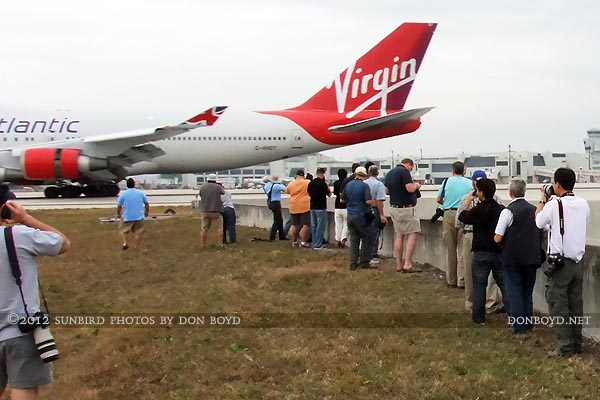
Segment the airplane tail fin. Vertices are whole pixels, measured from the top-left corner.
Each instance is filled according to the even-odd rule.
[[[293,110],[321,110],[336,111],[350,118],[365,110],[380,110],[382,115],[386,115],[387,110],[402,110],[422,62],[424,56],[437,24],[433,23],[404,23],[335,78],[333,82],[325,87],[303,104]]]
[[[210,108],[203,112],[181,123],[187,125],[208,126],[212,126],[225,111],[228,106],[216,106]]]

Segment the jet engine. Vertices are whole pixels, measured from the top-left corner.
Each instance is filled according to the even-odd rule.
[[[21,156],[21,163],[25,179],[32,180],[67,179],[73,180],[80,178],[82,173],[100,170],[108,168],[108,160],[81,154],[81,150],[74,148],[34,148],[25,150]]]

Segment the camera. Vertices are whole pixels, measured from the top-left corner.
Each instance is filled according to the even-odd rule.
[[[545,193],[547,198],[551,198],[549,197],[552,196],[556,194],[554,190],[554,188],[552,184],[546,184],[542,187]]]
[[[548,267],[544,268],[543,273],[548,277],[552,277],[558,269],[562,268],[564,265],[564,257],[560,254],[548,254],[547,259]]]
[[[59,359],[59,353],[54,339],[49,328],[50,322],[50,318],[49,314],[39,311],[34,314],[20,319],[18,325],[19,330],[23,333],[28,333],[32,331],[35,344],[41,359],[45,363],[53,362]]]
[[[6,206],[6,203],[1,207],[0,212],[0,217],[5,220],[9,220],[12,219],[12,213],[10,209]]]
[[[444,211],[442,208],[438,207],[438,209],[437,207],[434,214],[430,219],[431,223],[433,223],[435,222],[444,215]]]

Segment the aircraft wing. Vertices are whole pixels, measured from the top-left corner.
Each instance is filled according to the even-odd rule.
[[[409,122],[416,120],[434,108],[435,107],[424,107],[426,108],[421,108],[403,111],[383,116],[372,118],[357,122],[345,125],[332,126],[328,128],[329,131],[342,133],[351,132],[357,132],[374,130],[384,128],[390,128],[402,126]]]
[[[163,150],[151,143],[181,134],[200,127],[213,125],[227,107],[218,106],[209,109],[177,125],[131,132],[124,132],[33,144],[0,150],[0,181],[21,179],[43,181],[51,181],[59,179],[84,179],[99,181],[110,181],[124,178],[127,174],[125,168],[139,162],[148,161],[165,154]]]

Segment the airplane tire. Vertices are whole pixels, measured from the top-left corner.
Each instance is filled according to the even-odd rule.
[[[46,198],[58,198],[61,193],[61,189],[55,186],[49,186],[44,190],[44,194]]]
[[[85,186],[82,191],[85,197],[99,197],[100,192],[98,188],[94,186]]]
[[[65,186],[60,189],[61,194],[63,198],[76,198],[80,196],[82,192],[81,188],[78,186]]]
[[[115,184],[109,186],[109,191],[108,189],[109,194],[111,197],[115,197],[118,196],[119,192],[120,192],[120,188]]]

